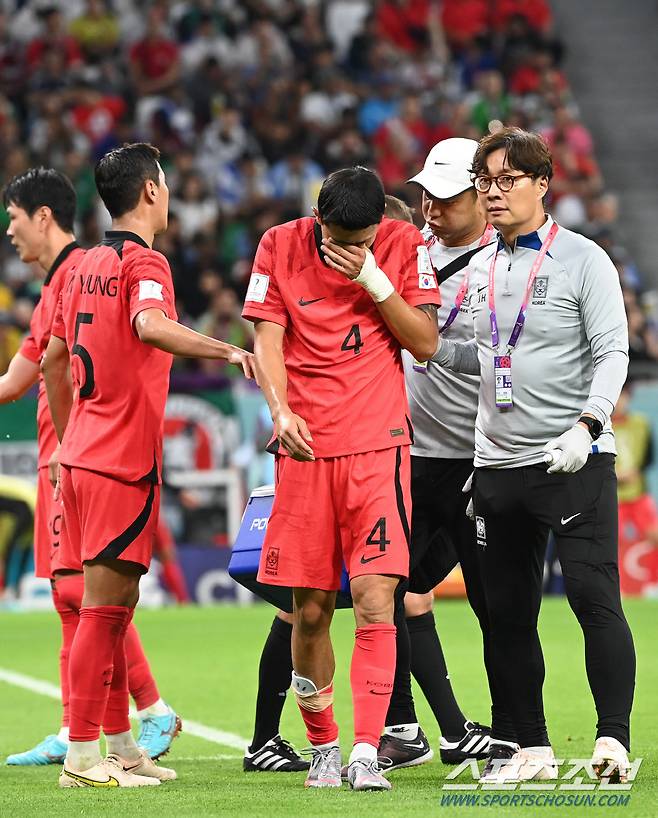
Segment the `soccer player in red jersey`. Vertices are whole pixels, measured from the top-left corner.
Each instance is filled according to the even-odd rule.
[[[158,512],[164,413],[172,354],[222,359],[241,366],[246,376],[252,376],[251,354],[177,324],[171,271],[165,257],[152,250],[153,237],[167,228],[168,190],[156,147],[139,142],[109,152],[96,164],[95,175],[98,191],[114,221],[103,242],[87,252],[65,284],[43,365],[52,416],[61,445],[60,460],[61,490],[64,507],[64,527],[53,571],[60,571],[82,562],[84,570],[84,599],[70,657],[70,743],[59,786],[145,786],[176,777],[173,771],[155,766],[136,746],[129,728],[124,637],[138,598],[140,577],[148,569]],[[98,741],[102,724],[107,740],[108,756],[102,760]],[[73,392],[67,376],[69,353]]]
[[[85,253],[76,243],[73,228],[76,205],[75,191],[69,179],[58,171],[47,168],[33,168],[11,179],[3,191],[3,201],[9,216],[8,234],[22,261],[37,264],[45,277],[40,299],[32,315],[29,334],[12,360],[6,374],[0,377],[0,403],[18,399],[39,380],[41,359],[47,346],[58,300],[65,279]],[[58,443],[48,407],[45,386],[42,379],[39,384],[37,419],[38,477],[34,540],[35,575],[51,580],[54,605],[60,617],[62,629],[62,641],[60,653],[60,676],[62,696],[62,725],[58,733],[48,736],[33,749],[7,757],[7,765],[29,766],[63,762],[68,746],[69,705],[68,662],[70,647],[78,624],[83,592],[82,566],[61,575],[55,584],[51,568],[51,560],[58,546],[61,523],[61,502],[54,501],[48,474]],[[131,624],[127,633],[126,644],[129,688],[137,706],[140,723],[139,743],[154,758],[166,752],[180,727],[180,719],[161,698],[135,627]]]
[[[433,356],[437,345],[436,307],[439,303],[438,287],[421,234],[413,225],[384,218],[384,190],[376,174],[359,166],[330,174],[321,188],[315,218],[303,218],[268,230],[259,245],[242,314],[256,324],[255,350],[259,380],[271,411],[278,450],[276,494],[261,558],[259,581],[293,588],[292,684],[314,752],[306,783],[310,787],[341,786],[341,762],[337,726],[332,712],[334,660],[329,633],[343,561],[348,570],[356,620],[356,638],[351,671],[356,738],[347,769],[352,789],[390,789],[377,764],[377,750],[391,693],[395,664],[394,594],[400,579],[407,576],[410,508],[409,446],[412,441],[400,348],[408,348],[419,361]]]

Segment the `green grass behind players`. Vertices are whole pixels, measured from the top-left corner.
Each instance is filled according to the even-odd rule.
[[[186,818],[194,816],[246,816],[253,818],[311,818],[318,816],[390,816],[482,815],[483,807],[441,807],[442,785],[449,770],[438,762],[394,773],[392,793],[353,793],[345,788],[338,791],[305,791],[302,775],[243,774],[240,751],[182,734],[163,763],[175,767],[180,780],[153,790],[58,790],[56,767],[26,768],[0,767],[0,815],[15,818],[89,816],[106,818]],[[138,612],[137,622],[164,698],[185,718],[251,738],[258,658],[274,611],[261,605],[248,608],[176,609]],[[581,632],[564,599],[547,599],[542,609],[541,630],[547,668],[545,698],[550,734],[558,757],[587,758],[593,747],[594,712],[585,677]],[[491,807],[496,816],[572,815],[649,816],[658,814],[658,787],[654,743],[658,730],[658,657],[655,647],[658,602],[628,601],[625,606],[635,637],[638,660],[638,679],[633,725],[633,756],[645,757],[627,807],[534,808]],[[487,697],[477,625],[465,602],[441,602],[435,609],[455,689],[467,717],[488,723]],[[56,649],[59,625],[55,614],[1,614],[0,666],[57,684]],[[0,682],[0,757],[29,748],[58,727],[59,711],[55,700]],[[333,630],[337,657],[336,710],[346,751],[350,746],[352,730],[348,680],[353,627],[350,612],[338,612]],[[281,732],[299,748],[305,746],[304,732],[293,701],[287,701]],[[418,715],[434,747],[438,744],[438,730],[422,697],[418,695]]]

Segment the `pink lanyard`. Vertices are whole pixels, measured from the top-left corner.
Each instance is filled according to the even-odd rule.
[[[525,323],[527,308],[537,274],[559,228],[558,224],[554,222],[535,259],[530,272],[523,300],[513,329],[507,342],[508,354],[516,347]],[[498,252],[496,248],[489,270],[489,283],[488,304],[489,308],[492,346],[495,350],[499,346],[500,339],[496,315],[494,285],[495,268]]]
[[[452,324],[456,320],[468,291],[469,279],[469,266],[467,265],[461,285],[456,296],[455,301],[445,322],[439,331],[439,334],[443,334]],[[491,225],[488,225],[477,247],[482,247],[490,242],[495,229]]]

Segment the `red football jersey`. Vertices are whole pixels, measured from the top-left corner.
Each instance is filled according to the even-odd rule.
[[[150,479],[159,483],[161,469],[163,423],[172,355],[141,342],[134,329],[134,319],[143,309],[158,308],[170,319],[176,320],[173,284],[169,264],[163,255],[153,250],[136,234],[125,231],[108,231],[102,243],[88,251],[65,285],[52,333],[66,341],[71,357],[71,371],[74,389],[74,402],[62,445],[61,461],[64,465],[87,469],[127,481]]]
[[[30,331],[23,341],[19,351],[26,358],[36,364],[40,363],[48,343],[60,293],[69,273],[78,263],[86,252],[73,241],[62,250],[53,263],[43,284],[40,299],[35,308],[30,323]],[[57,438],[50,414],[43,378],[39,377],[39,385],[37,415],[38,468],[47,466],[49,459],[57,444]]]
[[[267,230],[259,245],[242,315],[251,321],[268,320],[286,328],[284,347],[290,409],[306,421],[313,438],[311,445],[316,457],[323,458],[383,449],[411,443],[411,429],[399,343],[387,328],[371,296],[358,285],[322,262],[321,233],[313,218],[304,218]],[[439,291],[421,233],[410,223],[384,218],[371,249],[379,266],[387,275],[397,292],[411,305],[440,304]]]

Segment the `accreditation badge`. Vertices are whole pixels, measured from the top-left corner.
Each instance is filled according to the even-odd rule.
[[[494,356],[495,404],[498,409],[509,409],[513,407],[511,364],[511,356],[507,355],[503,356]]]

